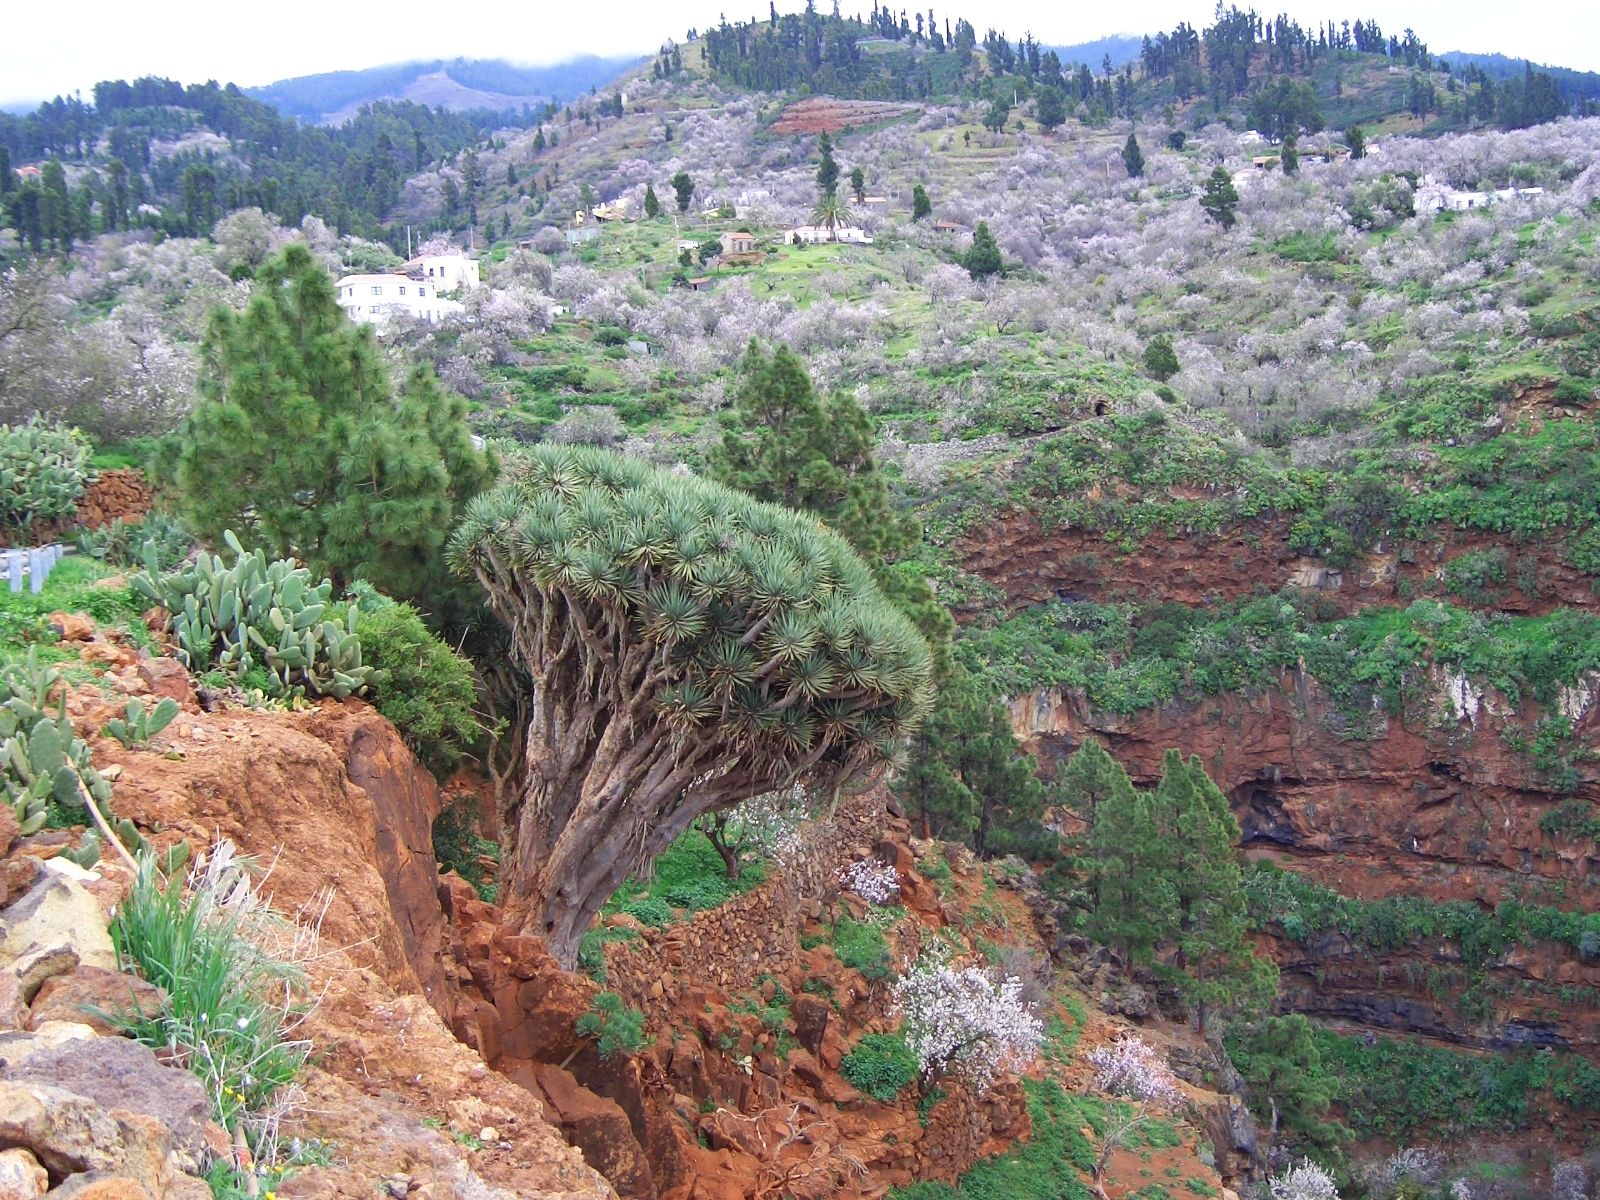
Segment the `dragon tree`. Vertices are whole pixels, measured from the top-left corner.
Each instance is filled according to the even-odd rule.
[[[587,924],[626,877],[647,867],[694,819],[799,780],[821,795],[864,783],[919,724],[930,702],[932,669],[927,643],[879,590],[868,567],[843,539],[809,517],[712,482],[589,448],[538,445],[508,463],[501,486],[474,499],[450,546],[453,567],[478,579],[532,682],[525,782],[502,811],[506,901],[525,929],[542,935],[557,958],[571,966]]]

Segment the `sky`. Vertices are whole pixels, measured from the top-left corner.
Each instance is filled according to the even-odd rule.
[[[543,0],[457,0],[445,6],[398,0],[382,5],[300,0],[225,5],[213,0],[156,0],[142,5],[120,0],[81,0],[65,9],[36,2],[14,5],[0,24],[0,105],[12,106],[89,88],[98,80],[156,74],[188,82],[218,81],[253,86],[289,77],[419,59],[458,57],[505,58],[527,65],[542,65],[589,53],[611,56],[650,52],[668,37],[681,39],[688,28],[715,24],[724,11],[730,20],[767,15],[767,0],[612,0],[599,7]],[[1287,12],[1307,25],[1330,17],[1376,19],[1386,33],[1411,27],[1435,50],[1496,52],[1561,66],[1600,71],[1600,4],[1592,0],[1536,0],[1515,4],[1486,0],[1378,0],[1347,8],[1347,0],[1257,0],[1258,12]],[[940,20],[966,15],[983,31],[991,25],[1015,39],[1028,31],[1044,44],[1072,44],[1119,33],[1153,33],[1184,20],[1201,27],[1212,17],[1213,0],[1127,0],[1115,5],[1067,5],[1058,0],[968,0],[948,8],[932,4]],[[840,0],[844,12],[870,12],[872,1]],[[786,0],[779,11],[797,10],[804,0]]]

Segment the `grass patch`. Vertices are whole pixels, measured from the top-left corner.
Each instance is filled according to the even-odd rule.
[[[225,842],[212,849],[204,867],[192,874],[187,889],[180,880],[162,881],[150,858],[146,858],[134,887],[109,928],[121,962],[164,990],[168,1001],[160,1011],[112,1014],[127,1034],[194,1073],[205,1086],[216,1120],[228,1130],[242,1130],[259,1165],[280,1173],[290,1162],[277,1143],[278,1122],[298,1100],[296,1081],[311,1052],[310,1043],[292,1036],[305,1014],[294,998],[300,970],[263,949],[262,938],[273,919],[249,886],[248,865]]]

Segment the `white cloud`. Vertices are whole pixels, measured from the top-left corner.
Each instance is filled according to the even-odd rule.
[[[96,80],[156,74],[191,82],[213,79],[250,86],[299,75],[419,59],[463,56],[545,64],[584,54],[647,53],[669,37],[681,39],[690,26],[766,14],[766,0],[731,6],[724,0],[616,0],[603,6],[498,0],[462,0],[445,8],[403,0],[379,6],[285,0],[273,4],[223,5],[211,0],[163,0],[141,5],[119,0],[84,0],[66,11],[38,3],[10,6],[0,38],[0,103],[12,104],[90,88]],[[1411,27],[1435,49],[1495,52],[1584,69],[1600,70],[1600,6],[1584,0],[1546,0],[1530,12],[1471,0],[1390,0],[1371,14],[1387,32]],[[1136,0],[1109,11],[1034,0],[987,0],[967,7],[981,34],[991,24],[1015,39],[1030,30],[1039,41],[1058,44],[1086,41],[1119,31],[1154,32],[1185,20],[1201,26],[1212,16],[1207,0]],[[1346,13],[1322,0],[1285,0],[1261,5],[1264,12],[1284,10],[1307,24]],[[959,5],[933,4],[940,21],[962,15]],[[869,11],[871,1],[842,0],[844,12]],[[799,9],[800,0],[788,0],[779,10]]]

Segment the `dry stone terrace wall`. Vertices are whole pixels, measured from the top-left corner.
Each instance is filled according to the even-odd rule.
[[[809,825],[801,845],[769,879],[749,892],[680,924],[661,930],[644,930],[640,941],[610,943],[606,947],[607,986],[644,1012],[651,1022],[665,1021],[686,988],[713,989],[728,996],[755,987],[761,974],[783,972],[797,964],[803,908],[837,886],[837,872],[853,847],[872,848],[884,837],[888,821],[886,789],[877,787],[842,800],[832,815]]]

